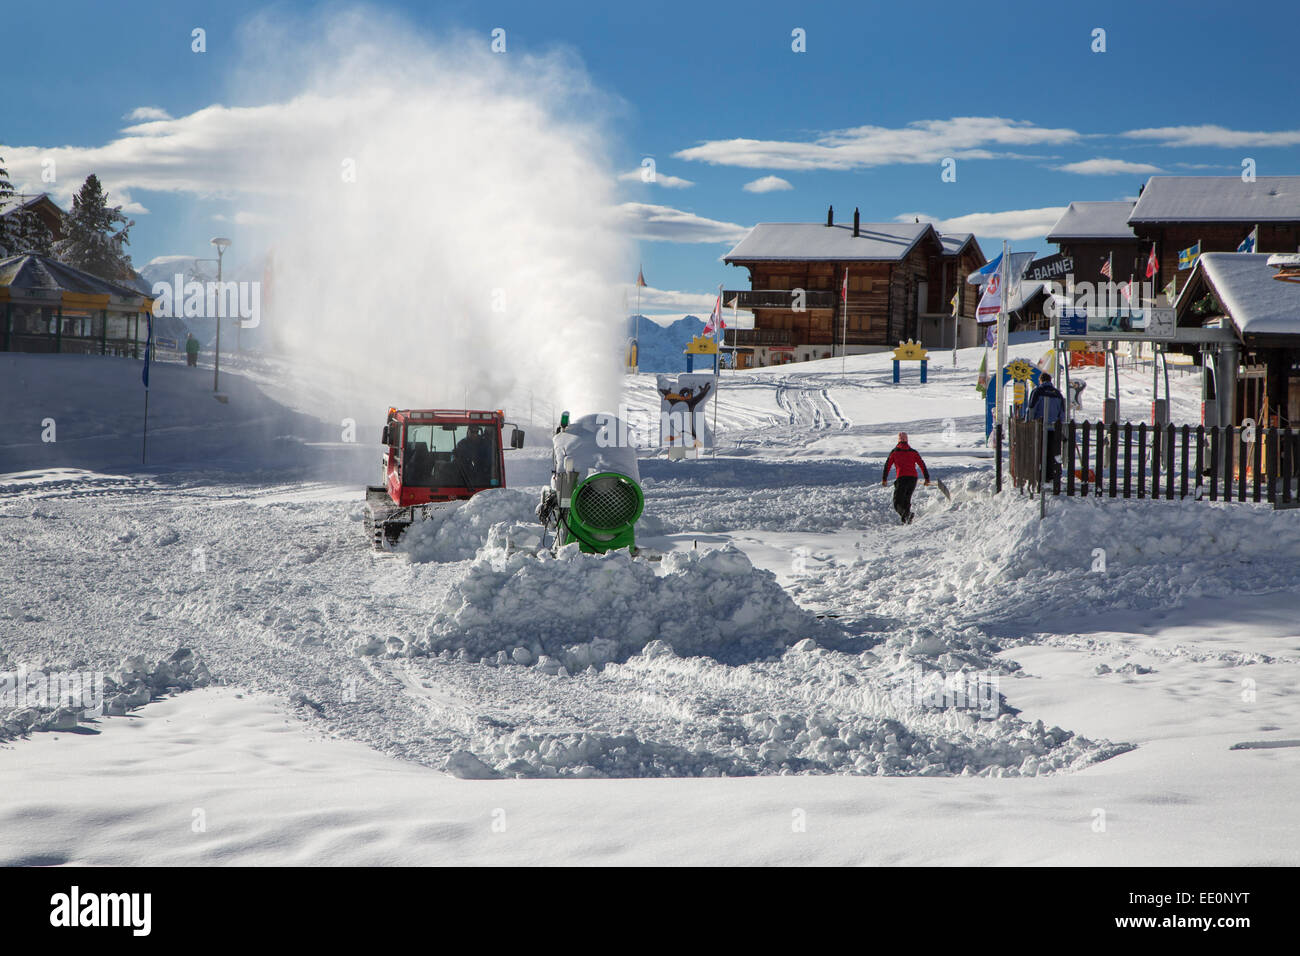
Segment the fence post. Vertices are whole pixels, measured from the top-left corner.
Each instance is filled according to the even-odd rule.
[[[1068,440],[1068,447],[1065,454],[1067,464],[1066,487],[1066,496],[1073,496],[1075,491],[1075,444],[1077,432],[1076,424],[1072,419],[1068,424],[1067,434]]]
[[[1118,447],[1119,428],[1117,422],[1111,421],[1109,431],[1110,452],[1109,457],[1110,470],[1109,485],[1109,496],[1113,498],[1117,497]]]
[[[1205,442],[1205,426],[1203,424],[1197,426],[1196,468],[1195,485],[1197,498],[1203,497],[1204,461],[1206,447]]]
[[[1147,468],[1146,445],[1146,422],[1139,423],[1138,434],[1138,456],[1139,460],[1138,485],[1138,498],[1146,497],[1146,476]],[[1151,481],[1153,492],[1158,486],[1158,471],[1157,467],[1158,453],[1156,449],[1156,441],[1153,433],[1151,445],[1152,449]]]
[[[1082,460],[1081,477],[1081,496],[1087,497],[1090,492],[1090,485],[1088,478],[1090,463],[1090,439],[1091,425],[1086,419],[1083,424],[1081,456]]]
[[[1220,474],[1221,442],[1221,426],[1214,425],[1210,429],[1210,464],[1209,468],[1210,474],[1210,501],[1218,501],[1218,487]]]
[[[1289,504],[1291,500],[1291,485],[1293,465],[1293,454],[1295,450],[1293,430],[1288,427],[1285,431],[1285,451],[1282,457],[1282,499],[1284,504]]]
[[[1279,458],[1278,451],[1278,429],[1275,425],[1268,428],[1268,449],[1266,467],[1268,476],[1267,489],[1267,501],[1276,503],[1276,477]]]
[[[1002,425],[999,423],[994,426],[995,446],[995,458],[996,462],[995,471],[996,476],[995,481],[995,489],[998,494],[1002,491],[1003,481],[1002,446],[1003,442]]]
[[[1247,490],[1248,448],[1244,438],[1244,427],[1241,427],[1236,439],[1238,464],[1237,477],[1237,501],[1246,502]]]
[[[1189,490],[1188,470],[1189,462],[1190,429],[1188,425],[1183,425],[1181,431],[1181,475],[1180,498],[1186,498]],[[1197,463],[1199,469],[1200,456],[1198,448]]]
[[[1175,427],[1172,423],[1161,427],[1161,439],[1164,445],[1162,456],[1165,463],[1165,476],[1166,500],[1171,500],[1173,496],[1175,474],[1177,464],[1175,456]],[[1159,489],[1157,489],[1157,497],[1159,497]]]
[[[1253,501],[1257,503],[1261,501],[1261,475],[1263,438],[1266,431],[1264,428],[1257,428],[1255,440],[1253,444]]]
[[[1131,466],[1132,450],[1131,442],[1132,438],[1132,423],[1127,421],[1124,426],[1124,473],[1123,498],[1131,498],[1132,482]]]

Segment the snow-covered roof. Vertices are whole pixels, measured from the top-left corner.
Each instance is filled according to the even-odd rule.
[[[930,223],[860,223],[860,236],[854,238],[851,223],[827,226],[823,223],[758,223],[724,258],[724,262],[765,260],[774,261],[895,261],[903,259],[928,232],[938,239],[938,234]]]
[[[1197,260],[1196,269],[1186,288],[1191,288],[1198,273],[1202,273],[1242,336],[1277,335],[1300,336],[1300,284],[1275,280],[1275,268],[1267,264],[1271,254],[1211,252],[1202,254]]]
[[[1136,239],[1135,234],[1127,222],[1135,204],[1129,201],[1076,201],[1071,203],[1047,236],[1047,241],[1054,243],[1070,239]]]
[[[988,260],[984,258],[984,251],[975,240],[975,233],[961,233],[952,235],[940,235],[939,241],[944,243],[944,256],[951,256],[961,255],[972,242],[975,246],[975,251],[979,253],[979,260],[986,264]]]
[[[0,259],[0,286],[16,289],[35,289],[98,295],[106,294],[131,298],[137,298],[142,295],[140,291],[125,284],[110,281],[44,256],[25,254]]]
[[[1300,176],[1257,177],[1253,182],[1243,182],[1240,176],[1153,176],[1148,180],[1128,220],[1130,224],[1182,221],[1247,223],[1300,221]]]

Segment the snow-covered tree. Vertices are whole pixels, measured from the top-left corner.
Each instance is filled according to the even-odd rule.
[[[133,273],[131,261],[124,247],[129,244],[128,231],[134,224],[121,212],[121,206],[109,207],[107,197],[96,175],[90,174],[74,198],[71,211],[64,217],[64,238],[52,244],[53,254],[59,261],[110,280],[129,278]]]
[[[4,258],[18,254],[17,248],[19,244],[19,226],[16,215],[0,215],[0,258]],[[14,188],[8,178],[8,174],[3,164],[3,157],[0,157],[0,214],[15,195]]]

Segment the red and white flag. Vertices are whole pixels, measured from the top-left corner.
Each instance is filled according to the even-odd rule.
[[[848,270],[846,269],[844,276],[843,283],[842,281],[841,297],[843,301],[847,302],[848,280]]]
[[[1100,271],[1103,276],[1108,279],[1113,279],[1112,268],[1112,263],[1113,253],[1110,257],[1109,255],[1102,266]]]
[[[726,328],[725,322],[722,317],[722,304],[721,293],[719,293],[715,302],[714,308],[703,330],[703,334],[707,335],[714,334],[718,331]]]
[[[1153,243],[1148,259],[1146,269],[1146,278],[1153,278],[1156,274],[1158,270],[1158,260],[1156,254],[1156,247]]]
[[[1121,286],[1121,290],[1125,300],[1131,302],[1132,300],[1133,287],[1134,281],[1132,275],[1129,281]]]

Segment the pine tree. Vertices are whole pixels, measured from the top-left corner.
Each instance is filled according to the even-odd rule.
[[[121,211],[121,206],[108,207],[108,198],[96,176],[90,174],[74,198],[71,211],[64,217],[65,238],[54,243],[52,247],[54,255],[59,261],[110,280],[129,278],[133,272],[130,258],[123,248],[129,244],[128,231],[134,224]]]
[[[4,258],[18,254],[20,228],[16,215],[4,215],[5,208],[15,197],[14,188],[8,178],[8,174],[3,164],[3,157],[0,157],[0,258]]]
[[[52,255],[53,235],[41,217],[34,209],[28,208],[17,215],[18,227],[17,254],[34,254],[48,257]]]

